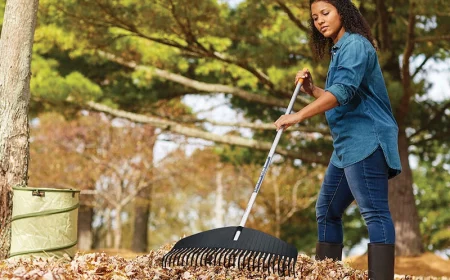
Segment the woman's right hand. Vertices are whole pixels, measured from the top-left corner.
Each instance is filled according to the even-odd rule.
[[[309,95],[314,96],[313,94],[314,88],[315,87],[314,84],[311,74],[308,69],[304,69],[297,72],[295,79],[295,85],[297,85],[298,81],[301,79],[303,79],[301,90]]]

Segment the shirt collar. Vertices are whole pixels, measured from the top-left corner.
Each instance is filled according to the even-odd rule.
[[[345,41],[346,39],[350,34],[349,32],[345,32],[341,38],[339,40],[332,48],[332,50],[335,50],[340,48]]]

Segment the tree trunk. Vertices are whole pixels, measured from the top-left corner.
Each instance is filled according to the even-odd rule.
[[[30,81],[31,73],[30,69],[32,49],[39,0],[7,0],[5,9],[3,25],[0,40],[0,130],[0,259],[7,258],[9,254],[11,237],[12,193],[12,187],[16,185],[26,186],[29,157],[29,143],[28,110],[30,95]]]
[[[141,190],[138,194],[135,200],[135,213],[133,235],[131,249],[136,252],[147,252],[149,241],[149,221],[151,208],[152,194],[154,190],[153,184]],[[143,140],[138,142],[140,143],[139,150],[147,150],[151,151],[144,162],[144,165],[147,170],[142,172],[146,172],[150,175],[145,179],[151,180],[153,177],[152,172],[153,168],[153,151],[157,137],[154,126],[146,125],[144,128]]]
[[[104,246],[107,248],[112,248],[113,246],[113,229],[111,217],[111,213],[110,209],[106,209],[104,214],[106,218],[105,229],[106,230],[105,241]]]
[[[148,224],[150,213],[150,204],[151,198],[152,186],[141,190],[135,200],[135,212],[134,225],[132,245],[131,249],[135,252],[146,252],[148,249]]]
[[[78,220],[78,250],[83,251],[88,251],[92,249],[93,242],[92,227],[92,222],[94,213],[93,208],[85,205],[81,205],[79,209]]]
[[[121,206],[117,206],[116,208],[115,206],[115,214],[114,221],[115,219],[114,238],[114,249],[118,250],[121,246],[122,236],[122,220],[121,218],[122,208]]]
[[[216,229],[217,228],[219,228],[224,227],[224,206],[223,187],[224,189],[222,178],[223,180],[223,173],[221,170],[221,165],[219,165],[216,177],[216,188],[215,205],[214,209],[215,215],[214,221]]]
[[[275,223],[274,221],[275,229],[275,237],[280,238],[281,234],[281,218],[280,201],[281,201],[280,197],[279,184],[276,182],[274,182],[273,185],[274,194],[275,214]]]
[[[419,226],[420,221],[415,202],[412,185],[413,183],[412,172],[409,164],[408,153],[408,142],[406,134],[404,130],[400,130],[399,135],[399,146],[402,168],[402,173],[390,181],[389,192],[389,201],[392,217],[394,221],[396,233],[396,254],[399,256],[415,256],[423,253],[423,248],[421,235]]]

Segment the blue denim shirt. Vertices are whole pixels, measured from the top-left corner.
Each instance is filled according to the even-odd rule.
[[[393,177],[401,173],[401,166],[398,148],[398,127],[392,112],[391,106],[376,52],[370,42],[363,36],[346,32],[332,48],[332,57],[327,76],[325,90],[333,94],[337,99],[339,105],[325,113],[332,134],[334,150],[330,162],[338,168],[344,168],[369,157],[380,145],[382,149],[389,167],[389,178]]]

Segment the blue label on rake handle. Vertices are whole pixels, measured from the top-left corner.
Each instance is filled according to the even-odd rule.
[[[271,162],[271,157],[269,156],[266,160],[265,164],[264,165],[258,180],[256,186],[254,190],[254,192],[258,193],[260,189],[261,185],[266,173],[269,166]]]

